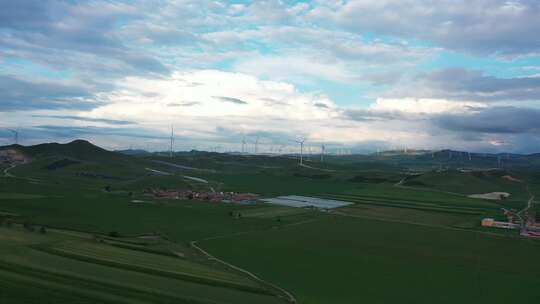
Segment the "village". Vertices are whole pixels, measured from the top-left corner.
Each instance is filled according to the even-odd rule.
[[[0,150],[0,164],[15,165],[24,163],[28,162],[28,158],[22,153],[19,151],[15,149],[2,149],[4,150]]]
[[[533,208],[528,207],[521,211],[517,212],[513,210],[502,208],[502,214],[506,217],[507,221],[498,221],[492,218],[486,218],[482,219],[481,224],[484,227],[497,228],[515,230],[520,230],[520,235],[525,237],[540,238],[540,223],[537,222],[537,215]]]
[[[195,200],[215,202],[233,203],[246,204],[244,205],[254,204],[258,201],[260,196],[257,194],[252,193],[230,192],[192,191],[194,190],[170,190],[154,188],[148,188],[143,191],[144,195],[156,198],[184,200]]]

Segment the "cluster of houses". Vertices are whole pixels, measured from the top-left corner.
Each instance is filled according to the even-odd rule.
[[[25,163],[27,160],[27,156],[26,158],[23,154],[18,151],[14,149],[3,149],[5,150],[0,150],[0,163],[10,164]]]
[[[503,213],[507,220],[508,221],[497,221],[492,218],[485,218],[481,220],[481,225],[485,227],[489,227],[507,229],[513,229],[520,230],[520,235],[528,237],[540,238],[540,223],[537,222],[537,214],[532,210],[528,210],[521,216],[515,216],[518,214],[514,212],[504,209],[503,208]]]
[[[259,198],[259,195],[252,193],[224,192],[201,192],[189,190],[169,190],[153,188],[148,188],[143,191],[144,194],[150,196],[157,198],[162,198],[184,200],[196,200],[216,202],[232,202],[244,204],[252,204],[256,203]]]

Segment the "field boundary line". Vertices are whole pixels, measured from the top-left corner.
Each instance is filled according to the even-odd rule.
[[[349,214],[338,211],[332,211],[328,214],[340,215],[339,216],[355,218],[371,220],[378,221],[389,222],[414,225],[425,227],[444,229],[449,230],[478,233],[482,234],[504,238],[521,238],[518,236],[512,236],[495,233],[475,230],[462,228],[453,227],[440,225],[433,225],[413,222],[398,220],[388,219],[373,217],[357,215]]]
[[[262,284],[270,287],[279,291],[286,296],[286,300],[292,303],[297,303],[296,299],[292,293],[272,283],[262,279],[256,275],[249,271],[234,265],[216,257],[200,247],[196,244],[200,241],[203,241],[219,239],[232,237],[265,231],[272,229],[279,228],[286,228],[314,222],[320,219],[311,219],[303,221],[289,224],[281,226],[275,226],[267,230],[256,230],[240,232],[231,234],[212,237],[204,238],[200,240],[191,241],[190,245],[198,251],[205,256],[210,259],[218,262],[230,268],[240,272],[248,276],[253,279]],[[283,295],[278,297],[283,298]]]
[[[166,277],[170,278],[194,283],[233,289],[245,292],[249,292],[257,294],[264,294],[268,292],[261,288],[257,288],[235,282],[227,281],[221,279],[217,279],[194,275],[186,272],[170,271],[145,266],[135,265],[125,263],[105,258],[95,257],[80,253],[72,252],[66,250],[55,248],[51,248],[44,246],[32,246],[32,248],[50,254],[85,262],[134,271],[141,273],[145,273],[150,275]]]
[[[286,296],[287,300],[291,303],[297,303],[296,299],[291,293],[284,289],[274,284],[264,280],[260,278],[256,275],[249,271],[234,265],[216,257],[212,255],[197,245],[197,241],[190,241],[190,245],[204,255],[210,259],[221,263],[226,266],[242,273],[248,276],[263,285],[269,286],[274,289],[278,290]],[[277,297],[283,298],[283,296],[279,296]]]

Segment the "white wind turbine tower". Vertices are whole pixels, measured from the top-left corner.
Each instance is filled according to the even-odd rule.
[[[170,142],[170,146],[169,155],[171,159],[173,157],[173,153],[174,137],[174,129],[173,125],[171,125],[171,129]]]
[[[255,145],[255,154],[259,153],[258,152],[258,146],[259,140],[259,136],[256,136]]]
[[[324,163],[325,147],[325,146],[323,143],[321,146],[321,163]]]
[[[300,161],[299,163],[302,167],[303,163],[303,153],[304,143],[306,139],[306,138],[303,137],[294,141],[299,144],[300,144]]]
[[[245,154],[245,147],[246,143],[245,136],[243,136],[242,143],[242,154]]]

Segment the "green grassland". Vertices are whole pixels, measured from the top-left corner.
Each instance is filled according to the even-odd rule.
[[[312,210],[303,208],[297,208],[282,206],[272,206],[266,205],[259,208],[243,209],[238,210],[242,217],[253,218],[262,218],[260,219],[269,218],[280,218],[280,219],[292,216],[302,215],[311,216],[316,211]]]
[[[532,303],[540,301],[540,295],[532,290],[540,283],[540,268],[533,258],[540,253],[540,244],[530,241],[490,235],[471,231],[348,217],[330,216],[318,221],[280,229],[205,241],[201,244],[209,250],[241,266],[249,269],[294,291],[301,303],[456,303],[505,303],[517,301]]]
[[[540,300],[533,288],[539,284],[540,268],[533,262],[540,250],[540,242],[520,238],[515,231],[492,230],[480,227],[480,219],[487,216],[501,218],[500,207],[522,208],[529,197],[526,186],[540,198],[540,175],[530,168],[523,169],[530,159],[515,159],[516,167],[507,169],[508,174],[525,181],[518,183],[502,179],[500,175],[463,173],[456,170],[432,171],[444,157],[443,153],[432,156],[329,156],[324,164],[307,157],[309,167],[299,167],[295,156],[232,155],[200,152],[176,153],[173,158],[153,154],[139,157],[116,154],[79,141],[66,145],[44,145],[23,148],[32,161],[12,169],[13,177],[0,177],[0,218],[47,227],[47,234],[26,231],[16,224],[10,228],[0,226],[0,303],[285,303],[282,299],[267,293],[280,294],[277,290],[204,255],[192,246],[193,242],[215,257],[251,272],[263,280],[289,291],[302,303],[502,303],[517,301],[532,303]],[[142,190],[150,188],[254,192],[266,197],[277,195],[311,195],[349,201],[352,205],[326,212],[258,203],[253,205],[160,199],[146,196]],[[502,202],[468,198],[468,194],[494,191],[511,192],[513,197]],[[491,167],[493,159],[487,157],[474,165]],[[467,165],[466,158],[452,159],[454,167]],[[190,176],[205,179],[208,183],[197,182],[183,177]],[[161,171],[169,175],[156,174],[149,169]],[[416,176],[407,175],[412,170],[419,172]]]
[[[1,253],[3,258],[0,262],[0,281],[16,283],[17,290],[39,291],[32,296],[37,299],[41,289],[46,289],[49,294],[47,299],[52,304],[56,300],[63,301],[72,297],[80,297],[94,303],[237,303],[237,301],[253,301],[259,303],[277,303],[281,301],[255,282],[238,274],[218,268],[181,259],[137,250],[121,248],[98,242],[90,237],[76,237],[53,231],[42,234],[26,231],[19,227],[0,228]],[[26,292],[20,297],[11,292],[9,286],[2,285],[0,299],[16,301],[24,299]]]
[[[505,180],[502,176],[508,175],[511,176],[516,175],[509,172],[502,171],[500,172],[461,172],[453,171],[435,172],[429,172],[416,177],[410,178],[404,184],[405,186],[424,187],[431,189],[437,189],[443,191],[460,193],[465,194],[478,194],[492,192],[507,192],[511,193],[513,197],[522,199],[527,197],[527,193],[525,190],[526,184],[523,182],[516,182]]]

